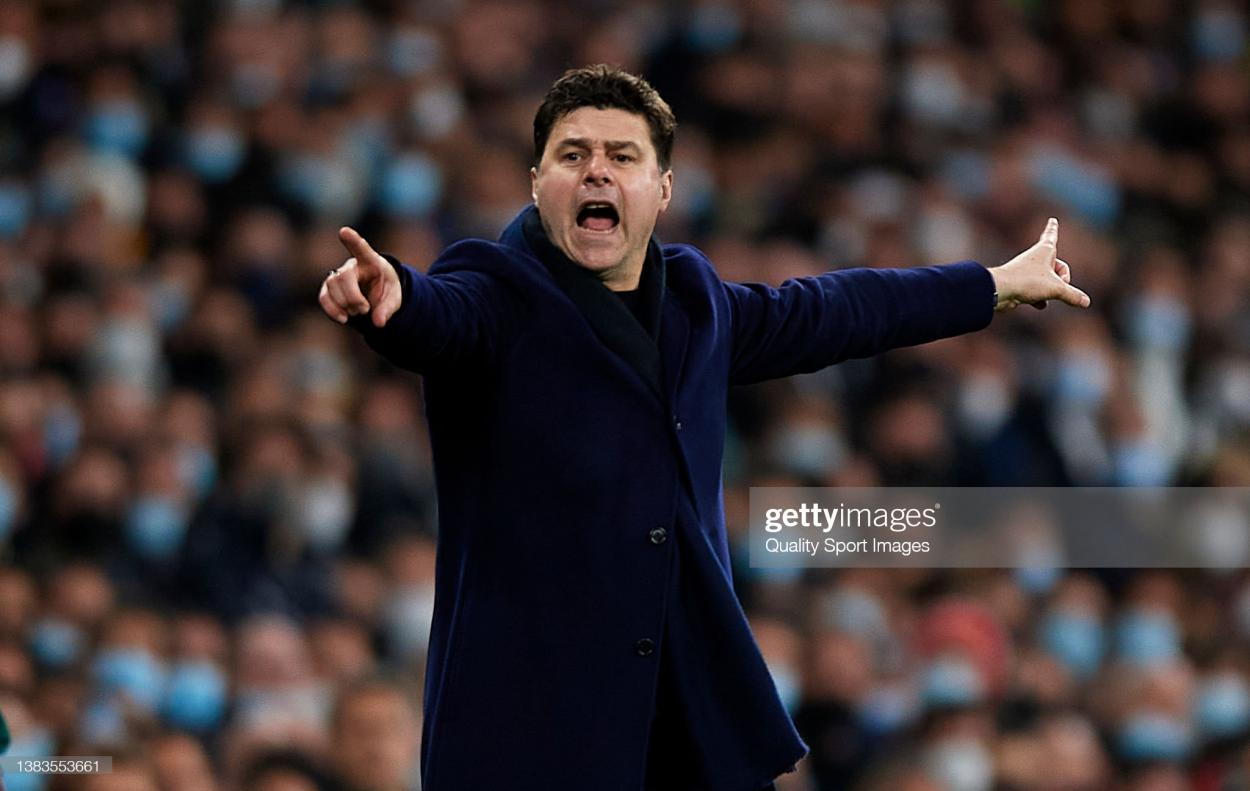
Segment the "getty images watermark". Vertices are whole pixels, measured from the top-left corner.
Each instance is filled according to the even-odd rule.
[[[831,567],[1045,567],[1176,567],[1235,568],[1250,565],[1250,488],[752,488],[750,502],[750,564],[756,568]]]
[[[936,527],[941,504],[937,502],[926,508],[876,508],[849,506],[842,502],[830,509],[816,501],[792,508],[780,507],[766,509],[764,517],[764,532],[776,534],[787,528],[819,531],[822,535],[818,540],[802,534],[792,538],[771,535],[764,539],[765,552],[776,554],[800,553],[814,557],[822,552],[838,556],[849,553],[864,554],[898,554],[905,557],[913,554],[931,552],[931,545],[929,540],[907,540],[896,536],[911,529]],[[881,531],[868,537],[847,539],[829,535],[836,530],[840,536],[857,531]]]

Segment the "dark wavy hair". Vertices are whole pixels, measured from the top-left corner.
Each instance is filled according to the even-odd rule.
[[[642,116],[646,120],[661,172],[670,168],[674,136],[677,124],[671,108],[646,80],[613,66],[599,64],[568,70],[551,86],[536,113],[533,124],[535,167],[540,161],[553,127],[564,116],[582,107],[594,107],[598,109],[619,109]]]

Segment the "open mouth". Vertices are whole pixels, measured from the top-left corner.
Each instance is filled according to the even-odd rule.
[[[612,204],[605,202],[587,202],[580,207],[577,216],[577,224],[580,228],[593,231],[612,231],[619,223],[619,215],[616,209]]]

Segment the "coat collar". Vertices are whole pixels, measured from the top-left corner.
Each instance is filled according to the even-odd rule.
[[[662,398],[662,362],[658,342],[665,299],[665,264],[661,250],[654,237],[650,240],[640,283],[644,305],[643,316],[648,325],[645,329],[621,300],[590,272],[572,261],[547,238],[536,207],[530,205],[501,234],[500,243],[530,254],[544,265],[557,285],[576,306],[602,342],[618,355],[637,373],[656,395]]]

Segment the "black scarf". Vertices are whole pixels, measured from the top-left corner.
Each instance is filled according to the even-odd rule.
[[[662,303],[665,295],[665,264],[659,245],[653,236],[650,240],[639,283],[640,309],[637,316],[592,272],[572,261],[547,236],[536,208],[531,207],[523,218],[522,231],[526,242],[536,257],[548,270],[558,286],[577,306],[600,339],[635,369],[657,394],[661,393],[661,361],[658,344]]]

